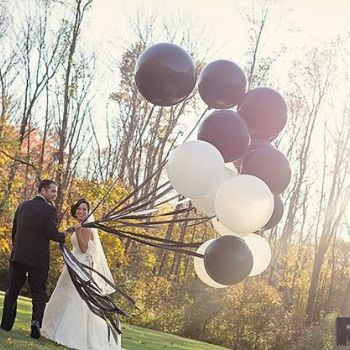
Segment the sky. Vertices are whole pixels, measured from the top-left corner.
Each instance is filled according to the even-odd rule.
[[[257,9],[256,4],[259,0],[94,0],[90,15],[88,35],[86,39],[91,48],[96,50],[101,79],[103,85],[98,92],[98,98],[102,108],[110,92],[115,90],[119,80],[118,71],[118,62],[128,43],[133,42],[132,20],[139,12],[142,18],[146,17],[153,11],[158,11],[157,21],[164,17],[172,18],[179,15],[191,17],[193,22],[193,31],[201,27],[204,39],[203,44],[212,43],[211,50],[207,53],[206,62],[220,58],[231,59],[242,67],[245,63],[249,37],[248,26],[242,16],[243,12],[253,14]],[[320,47],[324,44],[336,40],[339,36],[350,35],[350,0],[271,0],[269,23],[266,29],[263,44],[263,55],[269,56],[285,48],[285,54],[274,65],[273,70],[276,81],[280,80],[285,83],[288,78],[288,65],[295,59],[303,59],[306,47]],[[195,122],[197,116],[186,116],[184,124],[190,129]],[[321,130],[315,135],[316,143],[322,142],[323,134]],[[98,122],[98,132],[103,135],[105,126]],[[346,92],[350,87],[338,86],[338,90]],[[165,41],[160,33],[158,41]]]
[[[91,11],[92,21],[92,31],[110,38],[118,34],[124,36],[128,31],[128,16],[132,16],[138,9],[146,12],[156,8],[160,15],[170,15],[178,12],[190,14],[198,22],[205,25],[210,31],[220,38],[231,37],[234,43],[242,44],[245,39],[244,30],[239,14],[239,9],[243,7],[251,8],[255,0],[142,0],[95,0]],[[287,21],[290,26],[300,30],[294,33],[292,39],[288,44],[293,45],[299,45],[313,43],[317,41],[331,40],[343,32],[349,23],[350,4],[349,0],[275,0],[271,12],[275,16],[274,21]],[[280,36],[285,37],[286,33],[282,28]],[[279,18],[282,13],[283,19]],[[277,39],[276,44],[280,44]]]
[[[137,13],[141,13],[141,19],[146,17],[153,11],[157,11],[158,15],[156,19],[160,21],[162,17],[174,18],[179,15],[192,18],[194,38],[199,28],[204,39],[198,49],[205,52],[205,47],[210,41],[211,45],[206,57],[207,62],[221,58],[233,60],[242,67],[245,63],[249,37],[248,27],[242,16],[243,10],[253,13],[255,4],[264,0],[93,0],[92,6],[84,23],[82,33],[84,44],[94,52],[97,59],[96,64],[95,95],[94,104],[97,110],[93,116],[97,133],[102,147],[106,145],[106,126],[104,122],[106,107],[110,93],[116,90],[120,79],[118,69],[118,65],[122,55],[128,45],[134,41],[135,37],[133,33],[132,23]],[[273,70],[276,79],[287,79],[287,65],[295,58],[302,58],[305,53],[304,47],[320,46],[325,42],[336,40],[338,36],[346,34],[350,35],[350,0],[272,0],[270,22],[265,33],[263,51],[266,56],[272,55],[283,47],[287,48],[286,52],[278,62],[274,63]],[[190,129],[195,122],[196,116],[184,116],[184,123]],[[165,37],[161,32],[157,39],[163,42]],[[12,4],[14,6],[24,0],[18,0]],[[339,91],[346,90],[346,88],[337,86]]]
[[[89,28],[86,35],[87,43],[98,52],[97,57],[101,66],[101,70],[105,69],[107,75],[112,74],[117,81],[117,64],[128,41],[132,39],[132,30],[130,17],[134,17],[139,12],[146,16],[153,11],[157,11],[159,18],[180,14],[190,16],[196,26],[205,28],[205,35],[213,41],[213,48],[207,57],[208,61],[220,58],[232,59],[239,64],[243,64],[248,40],[248,33],[247,26],[240,13],[245,8],[252,12],[256,0],[126,0],[95,0],[90,11]],[[283,46],[288,49],[287,59],[303,53],[302,47],[315,45],[334,40],[339,36],[350,30],[350,0],[272,0],[270,25],[267,29],[264,48],[266,54],[276,52]],[[110,82],[114,83],[114,77],[110,76]]]
[[[248,14],[253,12],[255,0],[94,0],[84,34],[88,46],[96,52],[98,74],[96,75],[98,87],[96,91],[96,99],[100,105],[99,109],[104,110],[110,92],[115,90],[119,80],[118,65],[120,58],[128,43],[133,41],[132,19],[139,13],[144,17],[156,10],[159,18],[166,17],[170,18],[177,15],[192,17],[194,30],[198,28],[204,28],[204,44],[207,37],[212,42],[211,49],[207,54],[207,61],[221,58],[230,59],[242,66],[245,62],[248,39],[248,28],[241,15],[242,9],[248,9]],[[268,3],[272,3],[270,21],[265,33],[263,52],[267,56],[279,51],[282,47],[286,47],[286,53],[280,61],[275,64],[274,71],[278,79],[288,79],[286,65],[295,58],[302,57],[304,53],[303,47],[319,45],[334,40],[339,36],[350,30],[350,0],[275,0]],[[97,128],[102,135],[105,127],[103,123],[98,123]],[[159,41],[164,41],[160,33]]]

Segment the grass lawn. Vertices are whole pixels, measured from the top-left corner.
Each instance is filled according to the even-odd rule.
[[[223,350],[224,348],[176,336],[126,324],[123,325],[122,346],[124,350],[158,350],[171,349],[204,350]],[[57,349],[55,350],[68,349],[62,346],[59,346],[43,338],[35,340],[29,337],[29,329],[31,313],[31,300],[20,296],[19,300],[16,321],[12,332],[7,332],[0,329],[0,349],[3,350],[11,349],[32,350]],[[0,312],[2,315],[2,307],[4,294],[0,291]]]

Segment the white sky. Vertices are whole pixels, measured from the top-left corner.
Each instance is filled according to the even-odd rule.
[[[94,50],[97,60],[96,65],[95,98],[94,103],[97,109],[94,119],[101,146],[105,145],[103,141],[107,132],[103,121],[105,114],[105,106],[110,93],[116,90],[119,82],[118,67],[119,62],[128,42],[133,42],[132,31],[130,19],[138,11],[146,15],[156,9],[161,17],[171,17],[180,13],[191,16],[196,27],[205,27],[203,35],[209,39],[214,39],[215,46],[207,58],[208,62],[215,59],[222,58],[231,59],[242,66],[244,63],[248,39],[247,27],[240,13],[244,8],[252,9],[257,0],[94,0],[89,15],[89,21],[85,22],[82,34],[87,46]],[[264,48],[264,55],[269,55],[285,46],[288,52],[273,67],[274,74],[281,80],[286,79],[287,65],[294,57],[303,57],[304,51],[303,46],[315,47],[335,39],[339,36],[350,32],[350,0],[275,0],[271,15],[271,24],[267,29],[267,36]],[[183,122],[193,125],[196,116],[184,116]],[[22,0],[17,0],[13,6],[20,4]],[[338,87],[338,91],[347,90],[343,89]]]
[[[208,41],[214,38],[217,45],[210,53],[211,56],[206,57],[208,62],[215,59],[222,58],[230,59],[242,66],[245,62],[248,38],[247,23],[243,21],[240,11],[247,8],[251,14],[257,0],[95,0],[91,10],[90,29],[88,33],[88,43],[99,52],[97,56],[101,71],[101,77],[105,83],[103,88],[99,89],[99,102],[106,101],[110,92],[116,89],[118,82],[118,62],[128,42],[133,41],[130,19],[138,11],[146,16],[153,10],[157,10],[160,17],[171,17],[179,14],[188,15],[192,18],[196,26],[205,28],[204,35],[208,37]],[[278,80],[286,80],[289,63],[295,58],[304,58],[304,47],[316,47],[350,33],[350,0],[272,0],[273,4],[269,20],[269,25],[266,29],[265,43],[263,49],[263,54],[267,56],[279,51],[282,47],[286,47],[286,54],[273,66],[273,71]],[[186,116],[186,124],[193,124],[196,116]],[[104,132],[104,126],[99,123],[98,128],[102,136]],[[316,138],[322,138],[321,132]],[[343,91],[348,89],[344,87]]]
[[[115,72],[111,71],[113,64],[117,65],[126,43],[131,36],[132,31],[129,18],[139,11],[146,14],[154,10],[159,11],[159,17],[175,15],[181,13],[190,15],[198,26],[205,26],[207,38],[215,38],[219,49],[212,51],[208,61],[219,58],[229,58],[242,65],[247,46],[248,36],[246,25],[242,20],[239,12],[244,7],[250,9],[254,6],[255,0],[94,0],[90,13],[91,17],[87,37],[89,44],[97,50],[99,62],[107,69],[108,73],[113,75],[117,79],[117,67]],[[266,54],[277,50],[284,45],[289,51],[289,58],[294,56],[302,46],[312,46],[336,39],[337,35],[344,35],[345,31],[350,28],[350,0],[275,0],[271,14],[271,24],[267,31],[268,38],[264,48]],[[111,75],[110,83],[114,80]]]
[[[87,44],[96,51],[98,73],[97,78],[101,83],[96,90],[96,99],[101,105],[101,114],[104,114],[105,103],[110,92],[115,90],[119,81],[118,70],[118,62],[128,42],[133,41],[130,19],[138,11],[146,15],[155,10],[159,13],[159,17],[170,17],[179,13],[191,16],[196,26],[205,28],[204,36],[214,40],[217,45],[210,53],[207,61],[222,58],[231,59],[240,65],[244,64],[245,55],[247,47],[248,35],[246,24],[242,19],[240,12],[244,7],[252,11],[256,0],[94,0],[90,13],[90,20],[84,33]],[[288,50],[283,57],[274,67],[274,73],[281,79],[286,79],[286,63],[296,57],[302,57],[304,52],[303,47],[320,45],[324,42],[334,40],[340,35],[344,35],[346,31],[350,32],[350,0],[275,0],[271,10],[270,25],[267,29],[263,54],[268,55],[279,50],[283,45]],[[103,135],[104,127],[103,122],[96,126]]]
[[[222,38],[230,36],[235,40],[245,39],[239,16],[239,9],[243,6],[250,8],[254,4],[254,0],[131,0],[95,0],[92,9],[92,29],[107,36],[112,36],[117,33],[123,35],[128,31],[128,20],[124,14],[132,15],[138,9],[157,9],[160,14],[168,15],[172,13],[181,12],[189,13],[200,23],[207,25],[208,29],[217,34]],[[331,40],[337,35],[343,33],[349,18],[350,6],[348,0],[277,0],[273,8],[274,14],[285,10],[286,16],[281,20],[287,20],[294,27],[299,27],[300,31],[294,35],[293,43],[306,44],[324,40]]]

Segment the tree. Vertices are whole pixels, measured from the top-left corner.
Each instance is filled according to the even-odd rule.
[[[71,165],[81,133],[84,119],[88,111],[89,102],[87,101],[89,87],[91,83],[91,74],[87,70],[85,63],[85,57],[81,57],[79,64],[76,59],[76,55],[77,45],[84,17],[93,0],[75,0],[74,5],[72,9],[73,21],[72,25],[68,24],[70,28],[69,35],[68,53],[65,59],[65,64],[62,101],[60,98],[57,106],[58,114],[58,131],[59,141],[57,159],[58,157],[58,164],[56,178],[58,186],[58,200],[56,204],[59,213],[61,213],[64,199],[65,192],[69,190],[69,184],[72,173]],[[65,152],[68,145],[68,153]],[[63,106],[61,111],[60,102]]]
[[[1,69],[2,99],[2,116],[7,114],[12,113],[11,118],[20,125],[18,139],[19,137],[18,147],[13,157],[15,159],[21,159],[28,163],[33,163],[30,157],[31,133],[35,128],[40,118],[34,117],[40,110],[41,98],[49,83],[57,73],[65,50],[63,39],[64,30],[61,26],[56,33],[52,33],[49,28],[50,2],[45,2],[42,7],[36,6],[32,13],[22,19],[14,29],[10,38],[15,45],[10,52],[9,56],[4,60]],[[12,192],[12,187],[18,164],[15,160],[11,167],[6,183],[4,184],[5,190],[4,199]],[[26,179],[23,192],[23,198],[27,198],[29,187],[28,181],[29,173],[28,165],[25,167]],[[11,96],[10,91],[16,91],[18,83],[23,87],[23,93]],[[0,205],[0,213],[3,212],[5,203],[1,200]],[[41,174],[36,173],[36,181]],[[18,103],[18,109],[11,108],[16,105]],[[7,46],[11,44],[6,42]],[[55,40],[51,41],[54,36]]]
[[[316,303],[319,286],[321,268],[324,262],[325,256],[332,242],[335,240],[337,231],[339,230],[344,219],[344,214],[348,204],[350,192],[350,182],[347,180],[350,169],[350,149],[349,145],[350,131],[349,114],[347,109],[345,108],[343,113],[343,117],[339,122],[335,122],[335,130],[333,131],[326,127],[327,141],[334,144],[334,153],[330,153],[335,157],[331,161],[326,158],[325,165],[329,165],[329,172],[323,175],[324,177],[323,181],[327,184],[322,194],[325,198],[324,205],[321,210],[323,215],[320,230],[320,236],[316,231],[315,240],[315,255],[307,304],[306,307],[306,313],[310,323],[314,321]],[[326,152],[325,157],[328,157]]]
[[[275,14],[275,5],[278,3],[274,0],[260,0],[253,3],[248,7],[243,7],[243,10],[240,10],[241,15],[247,24],[249,40],[248,39],[247,61],[245,69],[247,77],[247,90],[250,90],[256,87],[266,85],[269,81],[271,71],[273,65],[281,56],[286,51],[284,45],[276,52],[269,55],[266,51],[268,48],[268,42],[273,36],[284,24],[286,20],[286,15],[284,10],[279,10]],[[278,18],[278,21],[273,21],[272,18]]]

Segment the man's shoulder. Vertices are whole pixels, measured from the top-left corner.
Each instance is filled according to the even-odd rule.
[[[57,213],[57,208],[56,210],[55,206],[51,205],[47,203],[46,202],[47,206],[47,210],[50,212]]]
[[[17,209],[20,209],[26,207],[31,206],[32,199],[28,200],[26,200],[22,202],[19,204]]]
[[[52,205],[51,205],[42,198],[38,196],[35,197],[22,203],[19,205],[19,209],[21,207],[39,207],[50,212],[50,211],[55,212],[56,212],[56,208]]]

